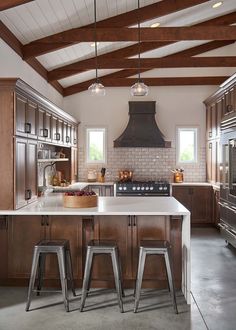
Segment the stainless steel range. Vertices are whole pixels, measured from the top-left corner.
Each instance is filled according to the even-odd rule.
[[[115,192],[116,192],[116,196],[170,196],[171,194],[171,188],[170,184],[166,181],[133,181],[131,182],[120,182],[116,183]]]

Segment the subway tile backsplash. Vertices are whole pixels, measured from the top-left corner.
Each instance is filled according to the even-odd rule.
[[[105,166],[107,170],[106,175],[106,181],[114,181],[118,180],[118,171],[127,169],[134,171],[134,180],[154,180],[162,178],[173,182],[173,173],[171,173],[171,169],[176,168],[176,152],[175,148],[110,148],[107,153],[107,163]],[[206,181],[206,155],[205,148],[201,148],[199,155],[199,160],[197,164],[185,164],[181,167],[184,168],[184,181],[189,182],[202,182]],[[79,148],[79,181],[87,181],[87,173],[89,169],[95,169],[99,172],[104,165],[95,165],[86,164],[85,157],[85,151],[83,148]]]

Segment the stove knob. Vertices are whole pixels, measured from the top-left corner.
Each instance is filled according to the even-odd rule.
[[[122,187],[117,188],[120,190],[122,190]]]
[[[150,190],[152,191],[154,189],[151,185]]]
[[[166,185],[163,189],[166,191],[167,189]]]
[[[143,187],[141,187],[142,192],[145,188]]]
[[[136,189],[136,187],[131,187],[133,188],[131,189],[135,191]]]
[[[137,188],[138,192],[140,189],[139,185]]]
[[[149,187],[146,187],[146,190],[149,190]]]
[[[127,190],[127,187],[124,187],[123,190]]]
[[[162,191],[163,189],[163,187],[159,187],[159,190]]]

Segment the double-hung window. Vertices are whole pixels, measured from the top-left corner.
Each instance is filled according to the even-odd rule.
[[[178,127],[177,130],[177,163],[187,163],[191,164],[192,163],[196,163],[198,159],[198,128],[196,127]]]
[[[92,164],[102,164],[106,163],[106,128],[86,128],[86,162]]]

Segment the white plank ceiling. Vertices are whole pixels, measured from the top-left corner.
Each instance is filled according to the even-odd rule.
[[[93,0],[36,0],[26,4],[0,12],[0,19],[24,45],[34,40],[63,31],[93,23]],[[186,26],[198,23],[207,20],[232,12],[236,10],[236,0],[223,0],[223,5],[214,10],[211,5],[217,1],[210,0],[206,3],[183,10],[169,15],[163,16],[155,20],[145,22],[141,26],[149,26],[155,22],[160,22],[162,26]],[[80,43],[75,45],[37,57],[38,59],[46,69],[50,71],[55,68],[94,56],[94,47],[89,43]],[[137,0],[97,0],[97,21],[133,10],[137,8]],[[147,52],[141,55],[143,57],[162,57],[204,43],[199,41],[180,42],[155,50]],[[191,71],[193,76],[199,72],[203,73],[201,68],[195,70],[177,69],[164,69],[152,70],[145,73],[144,76],[149,77],[153,76],[153,72],[168,76],[170,72],[174,73],[178,76],[187,76]],[[64,87],[90,79],[94,79],[95,73],[93,69],[84,73],[66,78],[59,81]],[[98,45],[98,50],[99,54],[125,47],[133,43],[121,42],[112,43],[110,42],[103,42]],[[236,55],[236,49],[235,44],[227,47],[222,47],[221,55]],[[221,74],[227,74],[231,71],[235,71],[234,68],[215,69],[216,70],[204,70],[207,75],[214,71],[216,75]],[[140,6],[145,6],[161,1],[149,0],[140,0]],[[100,76],[114,72],[119,70],[99,70]],[[211,56],[218,53],[210,52]]]

